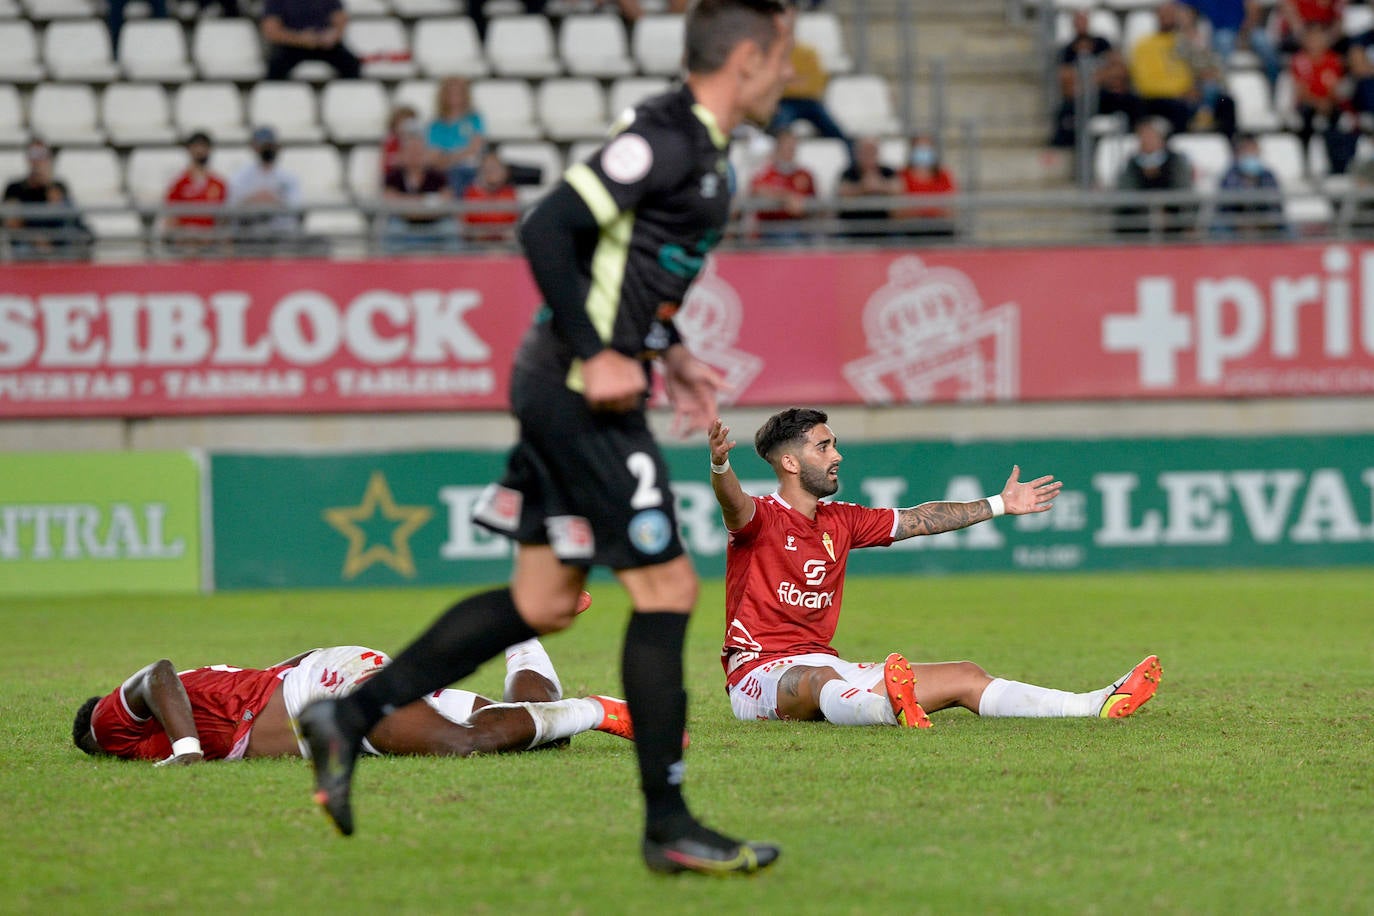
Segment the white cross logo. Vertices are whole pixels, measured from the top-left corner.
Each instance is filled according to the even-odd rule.
[[[1135,315],[1111,314],[1102,320],[1102,347],[1108,352],[1136,352],[1139,358],[1138,375],[1140,384],[1145,387],[1170,387],[1177,383],[1176,353],[1192,346],[1192,331],[1189,318],[1174,311],[1174,287],[1172,279],[1165,277],[1142,277],[1137,284],[1137,311]]]

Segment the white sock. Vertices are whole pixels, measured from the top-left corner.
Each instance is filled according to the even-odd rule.
[[[897,725],[897,720],[887,697],[853,685],[841,679],[831,679],[820,690],[819,705],[826,720],[837,725]]]
[[[594,729],[601,721],[605,712],[599,702],[590,698],[572,698],[550,702],[533,703],[493,704],[495,706],[524,708],[534,721],[535,735],[528,748],[572,736]]]
[[[1073,693],[995,677],[986,687],[980,700],[978,714],[987,717],[1096,717],[1113,687],[1086,693]]]
[[[554,685],[557,697],[562,698],[562,685],[553,667],[550,657],[538,639],[532,638],[506,648],[507,672],[504,684],[504,696],[508,701],[511,697],[512,683],[520,670],[531,670],[545,677]]]

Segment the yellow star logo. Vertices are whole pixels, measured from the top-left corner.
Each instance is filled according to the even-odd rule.
[[[382,471],[373,471],[359,506],[330,508],[322,513],[325,521],[347,538],[349,545],[342,572],[345,580],[351,579],[380,561],[407,578],[414,577],[416,572],[409,541],[410,536],[427,522],[432,514],[432,509],[424,506],[397,506]],[[384,520],[401,523],[391,531],[390,546],[378,543],[367,547],[367,534],[358,524],[373,519],[379,509]]]

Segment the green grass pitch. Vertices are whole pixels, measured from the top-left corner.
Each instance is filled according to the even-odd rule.
[[[688,795],[696,810],[718,828],[783,844],[783,857],[771,870],[748,879],[653,876],[637,859],[640,808],[631,745],[605,734],[582,735],[566,750],[465,760],[364,760],[356,782],[357,835],[341,839],[309,802],[309,768],[297,759],[169,769],[85,757],[70,744],[70,720],[78,703],[162,655],[183,667],[215,663],[261,666],[316,645],[356,643],[397,651],[457,595],[437,590],[232,594],[211,597],[3,600],[0,611],[7,643],[0,685],[0,911],[59,913],[256,910],[346,913],[1123,913],[1371,912],[1374,876],[1374,569],[1266,572],[852,579],[837,645],[852,660],[879,660],[894,649],[915,660],[973,659],[995,674],[1078,691],[1102,686],[1151,651],[1163,659],[1164,683],[1155,700],[1128,720],[982,720],[961,710],[939,713],[932,731],[734,722],[729,713],[719,663],[721,583],[707,582],[691,633],[687,668],[691,702]],[[546,641],[569,693],[615,692],[626,601],[614,584],[598,584],[595,607],[571,630]],[[464,686],[499,694],[500,664],[484,667]]]

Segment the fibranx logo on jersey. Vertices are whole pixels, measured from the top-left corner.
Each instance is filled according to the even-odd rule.
[[[834,591],[817,591],[805,589],[791,582],[783,581],[777,586],[776,593],[780,602],[785,605],[810,609],[822,609],[832,607],[834,599]]]

